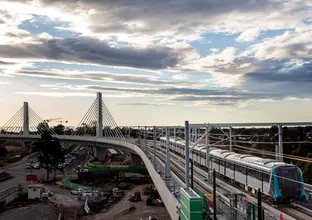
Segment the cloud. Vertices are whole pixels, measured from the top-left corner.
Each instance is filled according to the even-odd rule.
[[[142,85],[161,86],[181,86],[186,85],[190,82],[183,81],[179,81],[161,80],[154,76],[148,75],[142,75],[120,74],[116,74],[104,72],[61,72],[37,71],[21,70],[16,72],[17,74],[30,76],[41,77],[55,78],[72,79],[86,80],[95,81],[100,81],[108,83],[136,84]]]
[[[300,66],[294,66],[288,71],[281,71],[283,67],[284,66],[275,66],[276,71],[272,71],[270,68],[268,72],[264,69],[263,71],[247,73],[245,77],[259,82],[272,83],[282,83],[286,82],[291,83],[312,83],[312,62],[309,63],[306,63]],[[312,87],[311,90],[312,92]]]
[[[173,103],[158,103],[142,102],[135,102],[131,103],[117,103],[117,105],[121,105],[128,106],[126,105],[133,106],[172,106],[175,104]]]
[[[167,102],[191,102],[196,103],[202,105],[210,105],[235,106],[240,106],[244,102],[252,100],[264,101],[267,100],[281,100],[287,98],[288,96],[274,91],[266,92],[267,91],[261,92],[247,90],[231,89],[200,89],[178,88],[149,89],[125,88],[108,87],[100,86],[85,86],[84,88],[88,90],[102,91],[111,92],[118,92],[133,93],[144,94],[145,96],[161,98]]]
[[[127,67],[153,69],[153,70],[174,67],[179,64],[190,55],[193,56],[196,52],[191,46],[178,46],[174,48],[159,46],[154,46],[146,48],[137,48],[129,46],[111,47],[106,41],[102,41],[94,38],[78,38],[76,39],[55,39],[42,41],[40,44],[27,44],[5,45],[0,45],[0,57],[7,58],[5,57],[14,58],[36,60],[36,59],[60,61],[95,64],[111,66],[123,66]]]
[[[312,29],[309,30],[301,31],[288,31],[281,35],[270,38],[265,39],[263,42],[252,45],[244,54],[254,55],[256,58],[264,60],[269,59],[312,59]]]
[[[311,5],[310,0],[287,1],[259,0],[226,0],[222,1],[208,0],[159,0],[156,5],[153,0],[139,1],[135,0],[130,2],[126,0],[113,1],[103,0],[67,0],[61,1],[43,0],[37,1],[15,0],[11,0],[10,4],[6,4],[4,8],[11,8],[17,11],[32,14],[35,12],[45,14],[55,19],[59,19],[72,22],[68,29],[81,33],[87,36],[93,36],[109,38],[115,38],[119,42],[127,42],[131,44],[145,45],[152,44],[156,41],[168,44],[181,40],[188,41],[201,39],[201,33],[207,32],[220,33],[243,33],[248,30],[257,27],[261,30],[296,28],[301,25],[301,21],[310,18],[307,11]],[[24,3],[24,7],[12,4],[13,1]]]
[[[24,95],[35,96],[52,97],[64,98],[65,97],[95,97],[95,94],[91,93],[72,93],[54,92],[15,92],[15,94]]]
[[[5,62],[0,60],[0,66],[10,65],[15,64],[10,62]]]
[[[236,41],[241,42],[249,42],[254,40],[258,37],[260,33],[260,29],[258,28],[252,28],[254,29],[250,29],[245,31],[239,35],[236,39]]]
[[[189,79],[189,75],[187,74],[175,74],[177,75],[173,75],[172,78],[172,79],[179,80],[188,80]]]
[[[34,96],[53,97],[59,98],[72,97],[96,97],[96,94],[92,93],[76,93],[58,92],[15,92],[15,94],[24,95]],[[134,97],[134,96],[127,94],[118,95],[112,94],[102,94],[102,97],[111,98],[121,98]]]
[[[9,82],[1,81],[0,80],[0,85],[6,85],[11,84]]]
[[[265,91],[269,93],[278,94],[282,96],[286,99],[292,98],[303,99],[310,99],[312,96],[312,62],[297,61],[295,62],[287,62],[279,60],[270,60],[262,63],[262,66],[256,71],[248,73],[244,76],[244,88],[250,91]],[[274,96],[271,97],[274,99]]]

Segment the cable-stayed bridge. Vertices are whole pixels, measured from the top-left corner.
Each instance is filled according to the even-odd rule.
[[[102,99],[101,93],[97,93],[96,98],[75,129],[58,134],[25,102],[23,106],[1,127],[0,139],[37,140],[45,130],[62,141],[71,142],[82,142],[93,146],[96,157],[101,157],[104,153],[103,147],[118,148],[124,151],[139,155],[146,167],[165,204],[172,219],[177,219],[181,216],[179,198],[171,188],[172,180],[184,188],[189,188],[195,182],[196,187],[207,193],[214,190],[211,184],[211,173],[203,168],[203,166],[209,167],[210,159],[208,149],[215,147],[231,151],[236,150],[242,152],[252,152],[266,158],[274,158],[279,161],[283,161],[284,157],[293,157],[283,153],[283,126],[305,126],[312,125],[312,122],[255,123],[216,123],[190,124],[187,120],[183,126],[118,126]],[[267,134],[249,134],[241,127],[268,127],[276,125],[278,129],[275,137],[269,141],[275,147],[275,152],[246,147],[246,144],[253,144],[258,142],[259,138]],[[222,187],[238,194],[245,192],[217,179],[219,189],[214,193],[218,195],[218,205],[215,209],[228,210],[228,213],[221,213],[228,217],[233,215],[230,201]],[[281,212],[288,219],[295,219],[289,215],[264,203],[263,206],[266,211],[264,215],[265,219],[279,219]],[[251,195],[247,194],[246,199],[250,202],[256,204],[257,200]],[[203,150],[205,155],[190,154],[194,149]],[[160,175],[158,171],[161,162],[164,166],[164,172]],[[190,167],[190,160],[196,163],[192,173]],[[179,141],[184,141],[185,145],[183,150],[179,145]],[[310,159],[296,158],[310,163]],[[242,220],[247,214],[241,213]],[[189,176],[195,172],[194,178]]]

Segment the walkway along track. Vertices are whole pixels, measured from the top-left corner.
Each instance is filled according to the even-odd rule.
[[[310,211],[306,210],[303,209],[305,208],[299,207],[293,206],[295,207],[281,207],[278,209],[285,213],[289,215],[290,215],[298,220],[307,220],[312,219],[312,214],[310,209]]]

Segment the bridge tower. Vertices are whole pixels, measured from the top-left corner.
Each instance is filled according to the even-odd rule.
[[[97,100],[96,98],[97,106],[97,114],[96,131],[96,137],[100,138],[103,137],[103,119],[102,102],[102,94],[99,92],[97,92]]]
[[[49,126],[28,104],[28,102],[24,102],[22,107],[1,127],[1,131],[8,134],[17,134],[22,135],[26,137],[30,135],[39,135],[43,134],[43,132],[47,131],[52,135],[56,135],[56,134],[53,129],[49,128]]]
[[[29,115],[28,102],[24,102],[23,109],[23,134],[24,136],[28,136],[29,134]]]

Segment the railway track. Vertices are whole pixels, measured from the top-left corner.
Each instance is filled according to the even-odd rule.
[[[279,207],[275,208],[268,204],[263,203],[263,207],[265,211],[266,219],[279,219],[280,214],[282,213],[285,220],[294,220],[298,219],[298,215],[292,214],[300,212],[297,207],[295,212],[288,212],[283,210]],[[203,179],[207,176],[207,172],[196,166],[194,166],[194,183],[201,191],[206,192],[211,192],[213,189],[207,190],[207,183]],[[218,179],[217,180],[217,191],[222,194],[226,194],[230,192],[233,193],[242,193],[242,191],[237,189],[234,187]],[[185,177],[184,176],[184,167],[181,167],[184,165],[183,160],[173,153],[171,155],[176,161],[172,161],[172,164],[177,164],[174,169],[180,170],[180,172],[178,175],[175,170],[174,173],[184,181]],[[157,151],[157,156],[158,158],[162,157],[163,163],[165,159],[165,155],[158,144]],[[247,194],[246,196],[248,201],[250,201],[255,204],[257,203],[257,199],[253,195]],[[306,214],[305,220],[309,220],[312,219],[310,215]],[[153,154],[153,147],[147,149]],[[196,177],[195,173],[196,174],[202,177],[200,178]],[[223,200],[225,198],[229,200],[230,199],[225,197],[227,196],[223,196]],[[227,188],[226,193],[222,192]],[[271,212],[273,214],[268,214]],[[288,209],[291,207],[287,207]],[[183,174],[180,173],[183,172]]]
[[[232,219],[233,214],[236,213],[237,219],[245,219],[247,218],[242,217],[246,215],[241,211],[237,209],[234,212],[230,204],[230,199],[223,195],[222,193],[218,192],[218,186],[217,188],[217,215],[221,214],[222,215],[228,220]],[[200,178],[199,178],[194,175],[194,186],[202,192],[207,193],[211,193],[212,191],[212,187],[208,187],[204,181],[200,180]],[[171,166],[173,173],[182,180],[184,181],[185,179],[185,170],[181,166],[177,164],[173,164],[173,166]],[[165,163],[165,156],[158,152],[157,155],[158,159],[164,163]]]
[[[306,210],[302,207],[299,207],[295,206],[293,207],[279,207],[278,209],[284,213],[285,213],[293,217],[298,220],[307,220],[312,219],[312,214],[310,209],[310,211]]]
[[[312,219],[312,210],[306,208],[302,206],[295,204],[293,205],[290,206],[292,207],[285,207],[277,206],[276,209],[294,218],[294,219],[301,220],[308,220]],[[203,178],[207,177],[206,176],[204,172],[206,171],[202,170],[202,172],[197,172],[199,171],[194,169],[194,173],[196,173],[199,175]],[[170,155],[174,157],[178,160],[178,156],[172,154]],[[249,193],[249,195],[254,196],[248,192],[244,191],[245,193]]]

